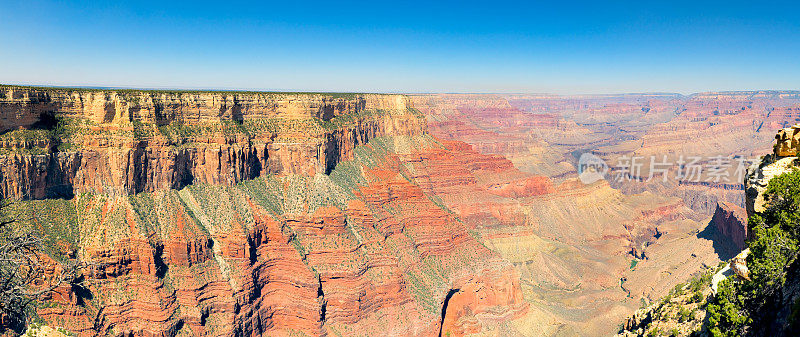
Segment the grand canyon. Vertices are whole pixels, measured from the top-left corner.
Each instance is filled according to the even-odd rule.
[[[34,312],[41,325],[83,336],[603,336],[617,334],[633,313],[667,295],[675,285],[733,258],[745,247],[748,236],[745,184],[746,168],[772,152],[776,131],[800,122],[800,91],[756,91],[598,95],[478,94],[355,94],[64,88],[5,85],[0,90],[0,197],[15,201],[3,210],[17,217],[20,228],[40,233],[53,275],[67,259],[86,263],[78,282],[59,286],[36,302]],[[582,159],[587,153],[609,167],[602,179],[585,179]],[[689,157],[699,169],[695,179],[679,179]],[[636,170],[626,169],[632,158],[641,158]],[[728,164],[717,170],[708,169],[723,159]],[[674,163],[661,169],[655,163]]]

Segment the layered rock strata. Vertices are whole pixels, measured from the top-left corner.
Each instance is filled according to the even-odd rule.
[[[660,296],[703,266],[720,262],[703,230],[719,200],[737,201],[734,183],[656,186],[630,182],[625,189],[603,181],[586,185],[576,179],[575,165],[579,154],[592,148],[612,166],[620,155],[702,154],[753,155],[768,147],[774,134],[756,131],[800,117],[800,110],[788,99],[726,94],[691,97],[675,95],[633,95],[621,97],[546,97],[483,95],[421,95],[413,97],[414,106],[425,112],[433,136],[408,136],[426,131],[413,107],[390,109],[363,95],[141,92],[162,107],[138,114],[109,104],[91,118],[65,113],[39,115],[39,120],[21,118],[0,137],[4,155],[35,157],[94,151],[105,157],[126,142],[147,142],[146,148],[167,153],[189,149],[198,153],[186,161],[205,163],[173,179],[174,173],[147,174],[160,183],[109,183],[113,187],[95,194],[97,183],[64,185],[74,198],[20,201],[38,231],[49,234],[49,248],[98,263],[85,274],[87,289],[68,289],[40,307],[40,316],[53,326],[64,326],[83,335],[275,335],[361,335],[426,336],[470,334],[528,336],[575,335],[607,335],[616,330],[616,322],[644,302]],[[283,102],[256,108],[253,102],[277,95],[293,101],[307,96],[340,107],[292,111]],[[256,148],[255,157],[234,155],[228,166],[210,166],[208,149],[226,146]],[[77,167],[86,174],[113,177],[126,174],[118,160]],[[238,109],[228,109],[224,99],[203,103],[203,95],[238,95]],[[146,165],[170,172],[171,161],[159,160]],[[334,102],[355,100],[364,96],[364,105]],[[234,162],[254,163],[252,168],[240,169]],[[61,193],[46,186],[44,196]],[[131,93],[119,90],[120,103]]]
[[[230,187],[194,183],[178,191],[170,189],[131,195],[81,194],[69,200],[33,200],[14,204],[20,210],[30,212],[32,226],[48,223],[48,248],[55,257],[74,250],[79,258],[93,264],[84,274],[84,288],[67,289],[65,295],[47,301],[37,313],[50,325],[65,327],[80,335],[171,336],[187,334],[209,336],[375,335],[375,329],[388,336],[436,336],[444,329],[452,335],[483,330],[485,325],[517,319],[526,313],[529,304],[522,298],[519,279],[511,264],[484,246],[460,219],[420,186],[424,177],[414,175],[412,165],[426,165],[429,161],[458,158],[459,145],[448,148],[428,136],[379,138],[356,148],[352,159],[341,163],[327,175],[273,175],[255,178]],[[475,164],[462,173],[494,169],[495,158],[472,152]],[[460,161],[448,166],[458,168]]]
[[[229,185],[266,174],[292,174],[311,175],[330,172],[339,161],[351,158],[353,147],[381,135],[417,135],[425,132],[425,125],[402,95],[354,94],[312,94],[138,91],[0,87],[0,190],[0,196],[13,199],[38,199],[52,197],[68,197],[80,193],[126,194],[182,187],[194,183],[221,184]]]

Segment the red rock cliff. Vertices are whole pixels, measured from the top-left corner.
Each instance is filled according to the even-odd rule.
[[[511,264],[483,245],[473,231],[431,194],[432,188],[478,182],[472,171],[499,171],[513,165],[497,156],[480,155],[461,142],[441,142],[427,135],[424,119],[401,95],[354,95],[103,91],[4,87],[0,96],[0,117],[5,121],[0,139],[0,191],[4,197],[27,199],[14,204],[51,243],[45,248],[53,256],[71,255],[92,265],[84,271],[82,287],[65,289],[45,300],[37,312],[48,325],[64,327],[80,336],[241,336],[350,335],[437,336],[445,323],[446,332],[480,331],[524,315],[528,307]],[[553,190],[547,178],[519,176],[483,189],[501,195],[535,196]],[[438,174],[424,170],[429,164],[444,169]],[[459,288],[452,300],[446,295]]]
[[[319,94],[137,91],[7,87],[0,88],[0,197],[19,199],[36,199],[74,195],[82,192],[125,194],[183,187],[191,183],[232,184],[266,174],[291,174],[311,175],[330,172],[339,161],[352,157],[353,148],[379,135],[417,135],[425,132],[425,124],[403,95],[354,94]]]

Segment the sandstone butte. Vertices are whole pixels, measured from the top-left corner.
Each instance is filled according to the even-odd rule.
[[[791,93],[709,93],[686,97],[666,95],[611,97],[335,94],[232,92],[183,92],[7,87],[0,87],[0,194],[19,201],[12,206],[24,225],[45,235],[48,255],[54,259],[76,258],[93,264],[84,273],[85,287],[64,287],[40,302],[36,313],[51,327],[63,327],[79,335],[172,336],[183,335],[328,336],[607,335],[644,301],[662,296],[677,283],[721,260],[704,228],[723,233],[723,240],[737,240],[743,234],[733,205],[741,204],[742,184],[597,183],[580,184],[570,154],[590,147],[610,163],[623,153],[757,153],[767,147],[760,126],[784,123],[800,113]],[[686,145],[685,137],[707,140]]]

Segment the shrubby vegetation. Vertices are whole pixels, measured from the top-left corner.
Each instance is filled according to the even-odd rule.
[[[708,267],[698,273],[687,282],[678,284],[665,296],[650,305],[643,305],[632,322],[632,326],[626,328],[624,324],[620,326],[620,333],[624,336],[692,336],[701,335],[704,313],[708,304],[707,298],[710,293],[710,287],[713,275],[721,269],[723,265],[715,267]]]
[[[708,326],[711,336],[733,336],[769,334],[768,330],[775,320],[780,318],[776,316],[784,297],[783,290],[789,274],[797,268],[796,263],[800,238],[800,170],[795,170],[772,179],[765,192],[765,197],[768,203],[767,209],[762,213],[752,215],[749,219],[749,227],[754,235],[748,243],[751,253],[746,258],[751,280],[745,280],[730,278],[720,283],[718,293],[713,302],[708,307]],[[788,319],[796,320],[797,315],[793,314]],[[791,327],[795,322],[783,322]]]
[[[63,256],[48,256],[53,250],[69,245],[68,241],[74,239],[69,232],[59,232],[47,239],[41,238],[39,234],[44,229],[39,219],[35,217],[20,219],[9,210],[14,207],[5,201],[0,200],[0,335],[21,333],[27,324],[36,314],[31,308],[36,305],[43,305],[43,301],[53,290],[63,285],[78,285],[80,276],[79,270],[86,266]],[[47,216],[55,216],[58,214],[43,214]],[[44,225],[50,225],[46,220]]]
[[[43,123],[35,124],[29,129],[23,129],[13,130],[0,134],[0,142],[13,145],[0,148],[0,154],[6,154],[14,152],[21,152],[26,154],[37,155],[46,154],[50,152],[48,145],[55,146],[58,151],[69,150],[73,146],[72,141],[74,137],[86,134],[95,134],[99,131],[93,131],[89,128],[92,122],[88,120],[61,116],[55,116]]]

